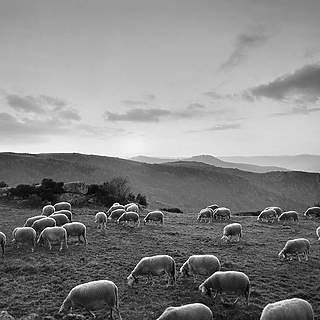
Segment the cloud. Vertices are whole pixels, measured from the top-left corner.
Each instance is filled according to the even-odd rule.
[[[206,109],[205,108],[205,106],[199,103],[191,103],[187,108],[187,109],[192,110]]]
[[[147,102],[142,100],[122,100],[121,102],[122,104],[130,107],[131,106],[143,106],[147,105]]]
[[[267,41],[269,37],[265,34],[263,28],[260,27],[248,33],[240,34],[236,39],[233,50],[229,57],[222,63],[219,69],[224,70],[236,67],[238,65],[246,59],[248,55],[250,50],[258,47],[262,45]]]
[[[147,109],[136,108],[131,110],[130,110],[123,114],[120,114],[107,111],[104,114],[104,118],[109,121],[120,121],[141,122],[157,122],[161,119],[159,118],[170,115],[172,113],[168,110],[155,108]]]
[[[282,116],[299,115],[308,115],[311,113],[318,112],[320,111],[320,107],[317,107],[309,108],[306,106],[297,106],[292,108],[290,108],[292,109],[286,112],[273,113],[272,116]]]
[[[29,113],[44,113],[45,111],[39,100],[31,96],[21,96],[14,94],[9,94],[6,96],[6,100],[9,106],[18,111],[21,111]]]
[[[237,123],[223,123],[221,124],[217,124],[211,127],[197,130],[189,130],[185,132],[190,133],[205,132],[214,131],[223,131],[228,130],[237,129],[241,128],[241,125]]]

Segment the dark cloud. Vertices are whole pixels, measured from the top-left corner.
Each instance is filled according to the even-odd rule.
[[[136,108],[131,110],[130,110],[123,114],[114,113],[112,112],[106,111],[104,115],[105,119],[111,121],[120,121],[141,122],[157,122],[161,119],[159,118],[170,115],[172,113],[168,110],[164,109],[159,109],[155,108],[147,109]]]
[[[299,115],[308,115],[311,113],[318,112],[320,111],[320,107],[317,107],[309,108],[306,106],[298,106],[294,107],[290,110],[286,112],[273,113],[272,116],[282,116]]]
[[[220,100],[224,98],[224,95],[222,95],[218,93],[215,91],[207,91],[209,92],[204,92],[203,94],[213,99],[214,100]]]
[[[45,111],[39,100],[31,96],[21,96],[14,94],[9,94],[6,96],[6,100],[8,104],[8,105],[17,111],[20,111],[30,113],[44,113]]]
[[[147,105],[147,102],[142,100],[122,100],[121,103],[125,105],[130,107],[131,106],[143,106]]]
[[[39,98],[42,102],[50,105],[59,107],[63,107],[67,106],[67,102],[64,100],[59,98],[47,96],[48,95],[40,95]]]
[[[187,109],[192,110],[206,109],[205,108],[205,106],[203,104],[197,103],[191,103],[187,108]]]
[[[186,132],[191,133],[204,132],[215,131],[223,131],[228,130],[237,129],[241,128],[241,125],[237,123],[223,123],[221,124],[217,124],[211,127],[197,130],[190,130]]]

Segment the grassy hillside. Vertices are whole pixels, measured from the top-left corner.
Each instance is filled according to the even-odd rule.
[[[71,242],[67,251],[57,252],[57,247],[51,252],[41,246],[33,254],[28,250],[17,250],[11,243],[11,233],[14,227],[21,226],[27,217],[38,214],[41,210],[18,209],[0,205],[0,229],[8,235],[7,253],[4,260],[0,259],[1,289],[0,310],[5,309],[14,316],[19,318],[34,312],[42,318],[49,316],[59,319],[57,312],[63,300],[71,288],[83,282],[101,279],[113,280],[119,288],[120,308],[123,319],[139,320],[156,319],[167,306],[198,302],[208,305],[214,313],[214,319],[227,320],[259,319],[262,309],[267,303],[291,297],[301,297],[308,300],[313,306],[316,316],[315,320],[320,320],[320,298],[319,293],[320,251],[315,235],[315,229],[318,225],[316,221],[302,220],[296,225],[276,225],[259,224],[254,217],[233,217],[232,221],[243,224],[244,236],[240,244],[225,245],[218,243],[225,223],[220,222],[212,224],[196,223],[194,214],[166,214],[164,225],[148,225],[137,228],[108,224],[105,232],[97,231],[94,224],[94,214],[98,211],[86,208],[73,210],[75,220],[84,222],[87,226],[89,244],[85,247]],[[126,278],[139,260],[143,257],[157,254],[169,254],[175,259],[178,269],[191,254],[215,254],[220,260],[223,270],[236,270],[244,272],[249,276],[252,285],[250,303],[248,307],[241,301],[238,306],[224,305],[218,300],[214,302],[207,297],[202,297],[196,288],[206,277],[199,277],[195,284],[192,279],[178,279],[176,286],[167,288],[163,277],[154,278],[155,285],[148,284],[146,278],[141,278],[137,286],[131,289],[127,287]],[[289,238],[305,237],[311,241],[311,254],[308,262],[282,262],[278,260],[277,254]],[[100,319],[105,319],[102,313],[97,313]],[[82,313],[78,308],[74,313]]]

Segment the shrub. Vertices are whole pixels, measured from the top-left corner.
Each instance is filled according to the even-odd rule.
[[[36,194],[40,197],[42,201],[47,201],[53,203],[57,201],[57,195],[62,193],[64,192],[63,187],[64,182],[55,182],[55,181],[51,179],[46,178],[42,180],[41,185],[36,188]]]
[[[174,213],[183,213],[183,211],[181,209],[177,208],[160,208],[160,210],[169,212]]]
[[[8,187],[8,184],[6,182],[2,181],[0,181],[0,188]]]
[[[147,206],[147,203],[146,196],[139,193],[138,194],[136,197],[136,202],[141,205],[143,206]]]
[[[20,184],[15,188],[11,188],[10,191],[11,195],[24,199],[26,199],[31,195],[36,193],[36,187],[34,186],[29,185],[25,184]]]

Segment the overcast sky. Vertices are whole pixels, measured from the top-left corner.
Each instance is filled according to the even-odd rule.
[[[224,155],[273,155],[311,153],[320,155],[320,0],[314,0],[108,0],[0,0],[0,151],[29,152],[76,152],[125,157],[141,154],[156,156],[187,156],[199,154]]]

